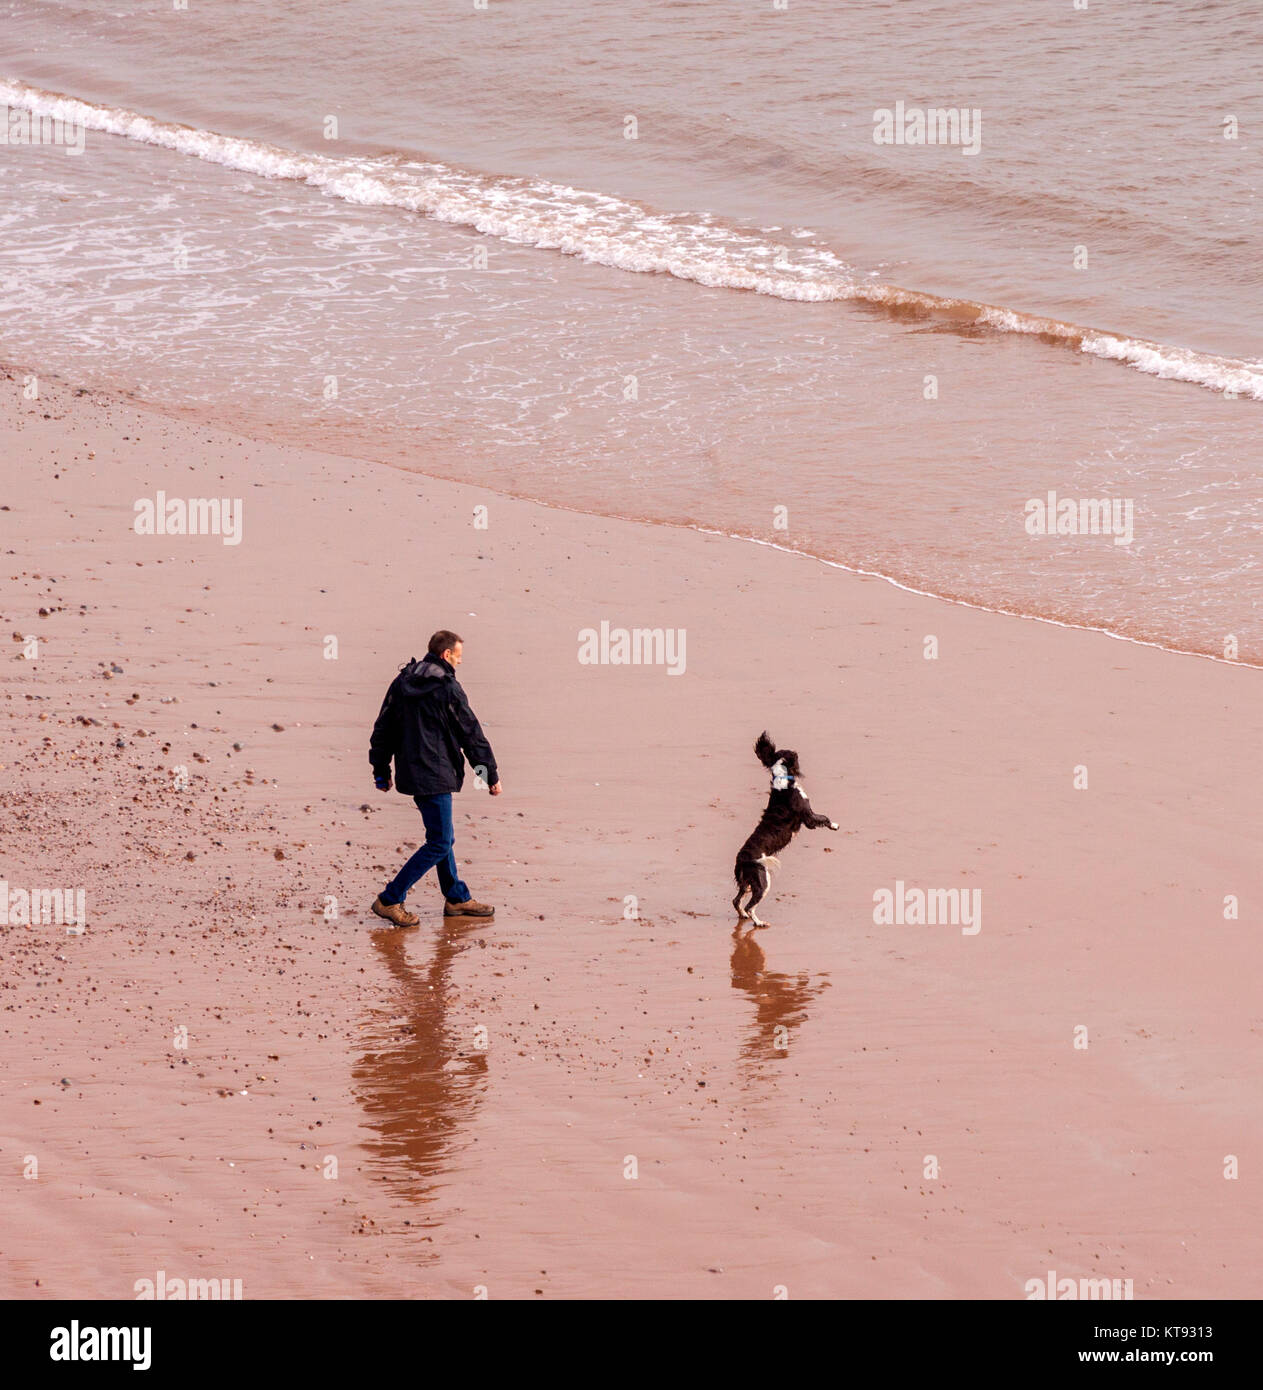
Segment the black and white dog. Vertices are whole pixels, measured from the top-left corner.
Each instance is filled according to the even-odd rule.
[[[777,750],[765,730],[755,743],[755,754],[772,775],[772,790],[760,822],[737,854],[734,871],[738,889],[732,903],[740,919],[748,918],[756,926],[768,925],[758,918],[755,908],[766,894],[770,879],[769,871],[780,867],[776,854],[788,845],[796,832],[803,827],[840,829],[828,816],[815,814],[798,782],[801,777],[797,754],[792,750]],[[743,908],[740,900],[748,891],[751,897]]]

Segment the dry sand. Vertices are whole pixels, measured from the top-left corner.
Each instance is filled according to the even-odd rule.
[[[773,1297],[1023,1297],[1028,1278],[1130,1277],[1137,1297],[1259,1297],[1261,1113],[1259,672],[940,603],[785,553],[722,538],[562,512],[380,465],[256,442],[44,381],[35,402],[3,380],[3,631],[40,637],[37,660],[5,635],[1,876],[13,886],[84,888],[89,929],[7,925],[3,938],[0,1295],[129,1298],[141,1278],[241,1278],[245,1297]],[[432,876],[413,891],[420,931],[380,931],[366,908],[421,833],[412,802],[373,790],[365,749],[386,683],[440,624],[466,637],[462,680],[494,743],[507,793],[494,801],[468,786],[457,802],[458,858],[475,894],[500,906],[494,923],[444,925]],[[766,905],[769,929],[735,940],[730,861],[761,811],[767,782],[749,747],[762,727],[800,752],[811,800],[843,829],[800,834]],[[243,541],[135,535],[132,503],[157,493],[244,499]],[[579,664],[577,632],[601,623],[687,629],[687,672]],[[983,890],[982,928],[875,924],[872,895],[895,884]]]

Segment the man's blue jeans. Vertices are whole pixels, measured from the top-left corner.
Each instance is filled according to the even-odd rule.
[[[467,902],[472,894],[459,876],[453,851],[454,835],[451,793],[413,797],[422,815],[426,836],[425,842],[411,857],[381,895],[381,901],[387,905],[402,903],[410,889],[430,868],[437,867],[439,883],[445,898],[452,902]]]

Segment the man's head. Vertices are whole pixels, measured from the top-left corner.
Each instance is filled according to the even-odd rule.
[[[457,634],[449,630],[439,630],[433,634],[428,643],[428,652],[430,656],[444,660],[454,668],[460,665],[462,658],[462,638]]]

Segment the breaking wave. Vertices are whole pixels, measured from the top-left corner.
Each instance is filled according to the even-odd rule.
[[[667,214],[627,200],[536,179],[490,175],[397,154],[339,157],[303,153],[247,138],[228,136],[45,90],[14,80],[0,80],[0,102],[43,118],[133,140],[266,178],[299,181],[350,203],[401,209],[517,244],[557,251],[592,263],[631,272],[667,274],[708,287],[742,290],[803,302],[861,302],[897,316],[944,319],[1003,332],[1027,334],[1160,377],[1263,401],[1263,362],[1232,359],[973,301],[903,288],[865,276],[806,232],[742,227],[705,214]]]

